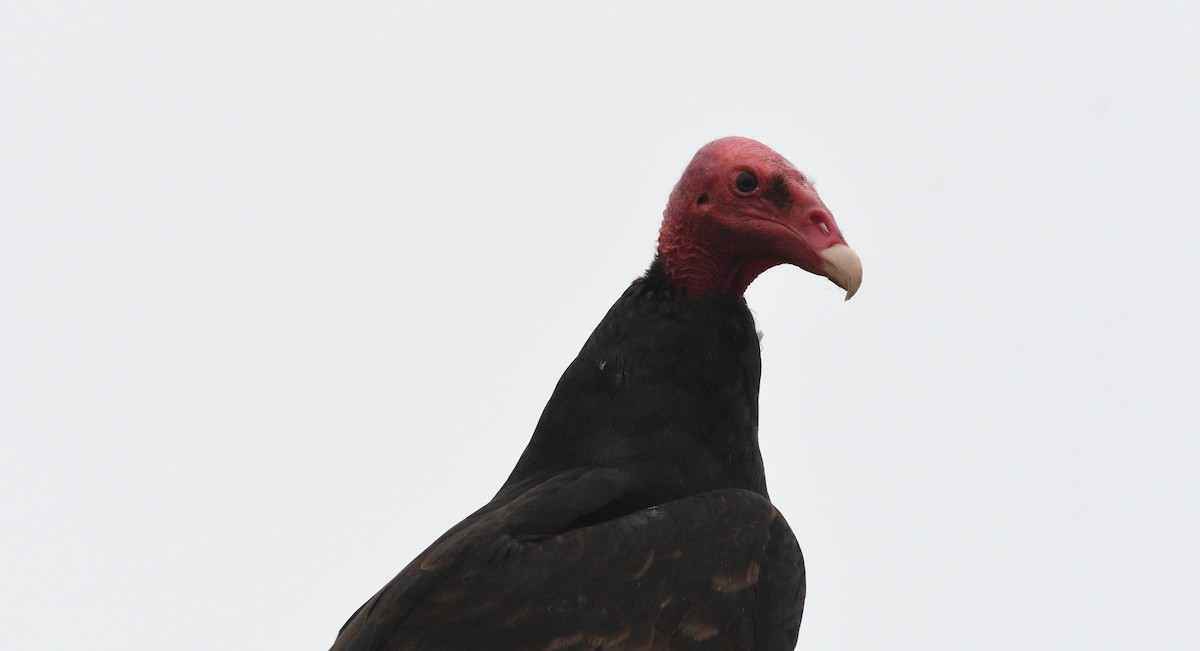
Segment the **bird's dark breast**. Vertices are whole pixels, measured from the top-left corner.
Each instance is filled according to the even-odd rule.
[[[672,287],[656,264],[617,301],[560,379],[529,444],[505,485],[490,503],[448,531],[352,616],[333,647],[335,651],[481,649],[793,649],[805,592],[803,563],[795,537],[768,499],[757,433],[760,355],[753,319],[742,300],[729,297],[688,297]]]
[[[560,380],[527,447],[505,487],[579,466],[617,466],[631,468],[646,478],[646,506],[719,488],[743,488],[767,495],[757,436],[759,382],[761,373],[759,342],[752,317],[743,300],[725,296],[689,297],[670,286],[653,266],[647,276],[634,283],[602,320]]]

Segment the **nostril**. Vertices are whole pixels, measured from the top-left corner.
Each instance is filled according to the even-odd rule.
[[[811,215],[811,220],[821,231],[825,235],[830,235],[831,230],[827,222],[826,216],[822,212],[817,212]]]

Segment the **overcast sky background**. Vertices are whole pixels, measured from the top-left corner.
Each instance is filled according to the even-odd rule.
[[[8,649],[326,649],[346,618],[441,532],[490,498],[512,468],[560,374],[608,307],[650,260],[666,195],[697,148],[722,135],[759,138],[808,173],[865,264],[865,285],[849,304],[831,283],[793,268],[770,270],[746,294],[765,337],[760,435],[773,499],[794,528],[807,558],[810,585],[800,649],[1195,649],[1200,642],[1200,446],[1197,442],[1200,210],[1200,10],[1194,2],[834,2],[816,4],[554,3],[483,9],[454,3],[15,2],[0,3],[0,647]]]

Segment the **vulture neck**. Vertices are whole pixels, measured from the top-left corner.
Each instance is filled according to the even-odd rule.
[[[766,483],[757,438],[758,396],[761,367],[758,335],[744,299],[726,294],[691,295],[671,280],[657,257],[645,275],[634,282],[605,316],[561,378],[540,419],[529,444],[501,493],[542,481],[560,472],[583,467],[614,467],[626,469],[638,477],[650,505],[716,489],[744,488],[766,496]]]

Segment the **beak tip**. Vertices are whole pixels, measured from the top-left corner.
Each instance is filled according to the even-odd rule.
[[[859,274],[851,278],[848,287],[843,287],[847,290],[844,301],[849,301],[854,296],[855,296],[861,285],[861,268]]]

